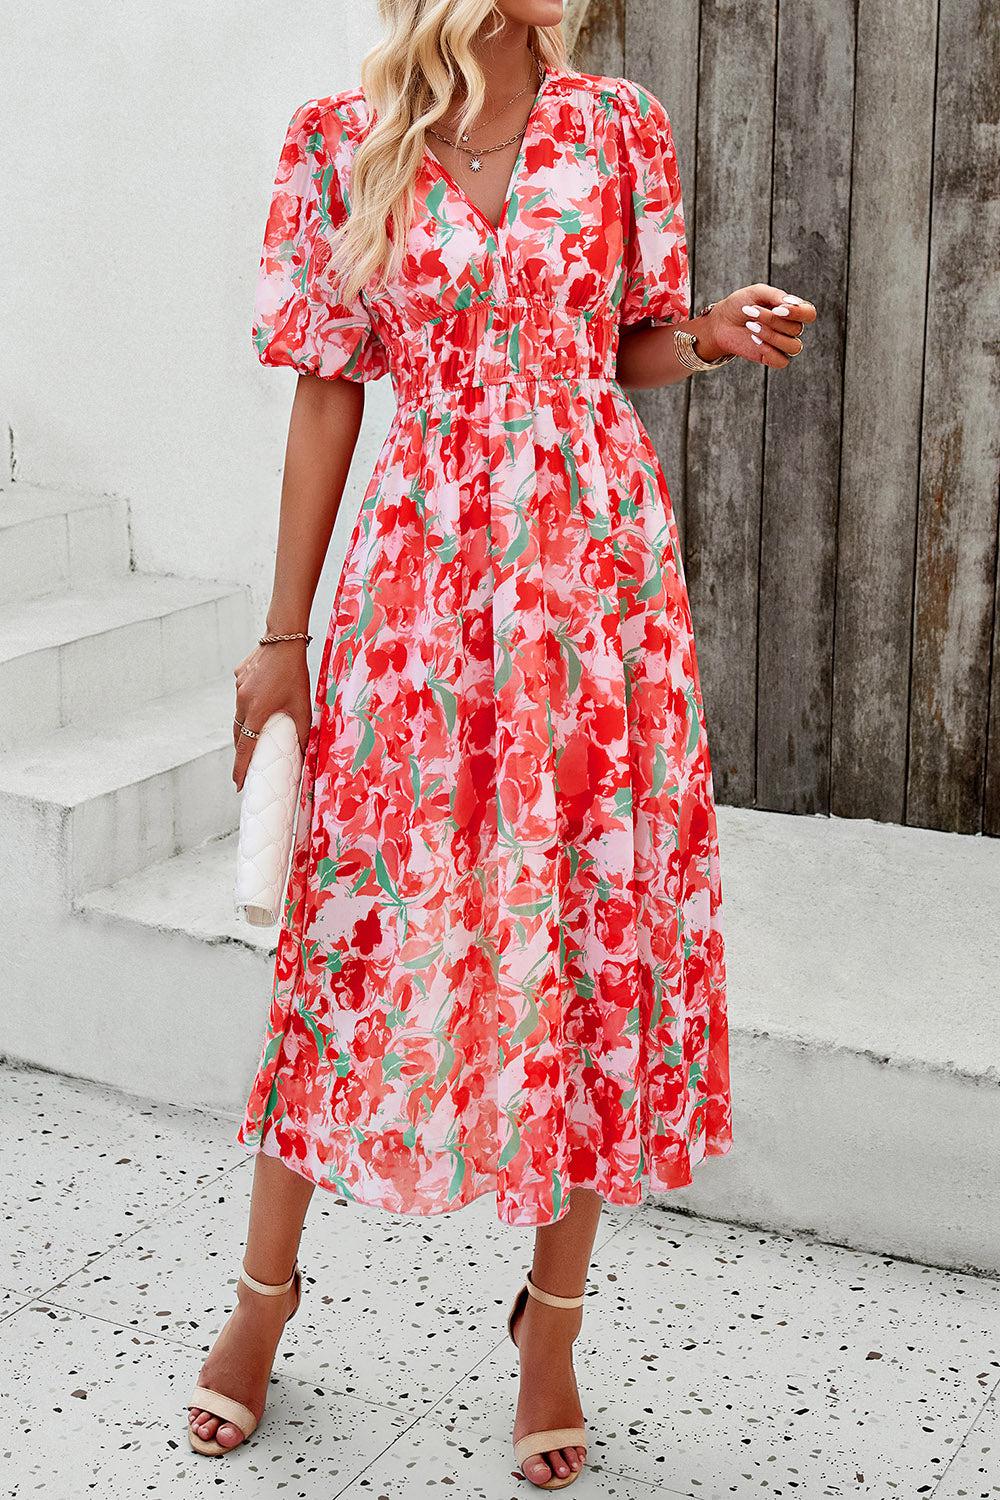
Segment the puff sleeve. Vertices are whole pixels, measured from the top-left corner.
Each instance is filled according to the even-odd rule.
[[[346,219],[349,201],[343,186],[351,152],[345,116],[329,100],[307,102],[292,115],[277,169],[266,226],[255,293],[252,336],[261,364],[287,367],[328,378],[340,376],[356,381],[376,380],[388,372],[387,352],[373,325],[361,295],[350,301],[341,300],[331,260],[330,234]]]
[[[623,288],[618,312],[623,326],[649,320],[655,326],[686,320],[690,315],[690,292],[688,258],[681,187],[670,122],[664,106],[656,97],[629,80],[621,79],[618,84],[620,165],[625,242]]]

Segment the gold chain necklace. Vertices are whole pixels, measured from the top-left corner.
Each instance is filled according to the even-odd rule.
[[[458,139],[447,136],[428,125],[428,133],[457,151],[469,157],[469,170],[477,174],[482,168],[482,159],[485,155],[495,153],[518,141],[524,132],[524,127],[509,138],[493,146],[479,149],[468,147],[460,143]],[[488,124],[520,97],[531,87],[530,79],[521,91],[510,99],[483,124]],[[535,63],[537,80],[540,87],[544,77],[543,71],[536,58]],[[465,131],[461,138],[462,143],[469,140],[471,131]]]

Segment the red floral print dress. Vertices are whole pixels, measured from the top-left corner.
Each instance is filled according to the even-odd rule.
[[[690,316],[683,206],[669,122],[662,104],[631,81],[549,69],[526,129],[498,230],[428,150],[420,169],[403,268],[386,289],[343,303],[331,274],[328,234],[350,210],[350,162],[369,120],[360,89],[305,104],[292,118],[277,175],[260,268],[253,339],[262,363],[360,381],[391,375],[398,407],[362,502],[332,608],[316,693],[266,1033],[238,1142],[355,1201],[410,1215],[449,1211],[493,1190],[500,1220],[535,1227],[564,1217],[575,1186],[622,1205],[690,1182],[694,1165],[732,1145],[720,876],[712,777],[687,593],[669,493],[652,443],[614,371],[620,328],[648,320],[662,324]]]

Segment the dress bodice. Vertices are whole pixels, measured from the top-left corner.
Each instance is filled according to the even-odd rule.
[[[342,301],[334,274],[328,235],[349,212],[352,158],[371,123],[363,91],[356,89],[304,104],[290,123],[277,175],[261,263],[254,332],[261,360],[319,374],[365,380],[390,373],[400,403],[499,384],[612,379],[620,328],[647,319],[670,323],[689,314],[688,266],[680,185],[669,119],[660,101],[629,81],[551,68],[543,80],[527,123],[499,228],[493,225],[428,149],[415,182],[414,212],[400,268],[386,286]]]

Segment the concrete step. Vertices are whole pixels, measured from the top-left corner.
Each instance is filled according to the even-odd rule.
[[[29,746],[0,754],[0,822],[18,856],[11,872],[16,881],[32,880],[32,896],[37,903],[41,887],[55,904],[115,881],[238,826],[239,800],[231,779],[234,687],[231,673],[140,706],[114,720],[59,730]]]
[[[238,832],[232,832],[157,863],[131,877],[85,893],[74,904],[77,911],[111,919],[206,944],[233,944],[268,957],[276,951],[278,927],[263,928],[251,926],[235,912],[234,893]]]
[[[50,593],[96,578],[125,574],[131,566],[127,501],[119,497],[79,494],[19,482],[0,491],[0,599],[7,603]]]
[[[78,723],[84,726],[186,687],[212,680],[231,668],[249,648],[250,608],[247,590],[223,584],[131,572],[118,577],[92,580],[59,594],[7,603],[0,610],[0,750],[25,743],[59,728]]]
[[[996,1024],[997,974],[1000,970],[1000,841],[855,821],[720,808],[735,1143],[727,1158],[702,1163],[691,1185],[660,1197],[663,1207],[786,1232],[804,1231],[841,1244],[945,1266],[1000,1274],[1000,1031]],[[40,984],[33,950],[16,953],[7,1047],[12,1055],[171,1102],[241,1112],[256,1061],[271,990],[276,929],[251,930],[232,911],[234,841],[223,837],[83,896],[55,934],[46,933],[46,953],[57,943],[62,973],[73,973],[72,992],[33,1006]]]

